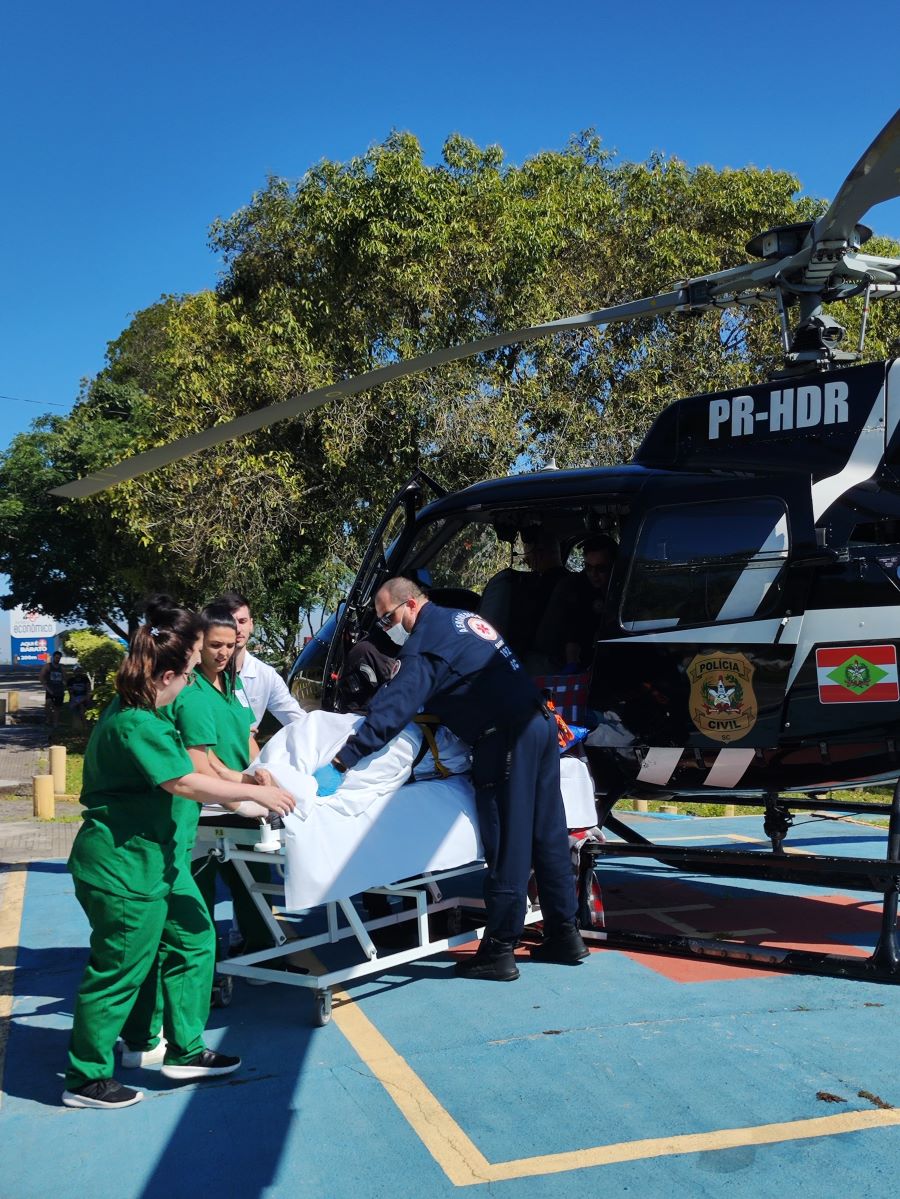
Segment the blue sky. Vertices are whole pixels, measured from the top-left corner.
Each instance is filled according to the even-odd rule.
[[[752,164],[793,170],[810,194],[829,196],[898,104],[895,73],[880,51],[897,45],[900,17],[895,3],[757,3],[737,8],[701,0],[679,5],[652,0],[626,5],[600,1],[555,6],[527,0],[444,4],[352,0],[338,4],[259,0],[252,6],[228,0],[159,0],[155,5],[92,0],[5,5],[0,160],[4,172],[0,308],[0,395],[30,402],[0,399],[0,450],[43,411],[64,412],[77,396],[80,379],[102,368],[105,348],[136,312],[165,294],[214,286],[220,265],[205,245],[209,222],[245,204],[271,173],[295,179],[320,158],[347,159],[399,127],[416,133],[433,161],[450,131],[503,146],[511,162],[564,144],[570,134],[593,125],[624,159],[642,159],[655,150],[719,167]],[[900,200],[871,213],[876,230],[900,238]]]

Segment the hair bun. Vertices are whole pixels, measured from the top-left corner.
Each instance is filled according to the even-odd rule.
[[[145,603],[145,619],[148,624],[157,627],[171,627],[177,620],[182,611],[170,596],[164,594],[160,594],[148,598]]]

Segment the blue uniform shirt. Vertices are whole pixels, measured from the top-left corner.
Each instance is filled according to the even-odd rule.
[[[362,758],[380,749],[424,709],[471,746],[488,727],[521,725],[542,703],[538,690],[496,630],[475,613],[444,608],[430,602],[422,606],[410,636],[396,660],[394,676],[374,695],[365,722],[338,753],[339,762],[351,769]]]

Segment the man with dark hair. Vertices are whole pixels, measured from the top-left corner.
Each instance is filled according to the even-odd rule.
[[[393,678],[374,695],[365,721],[328,764],[314,773],[321,796],[338,791],[346,771],[366,756],[379,750],[424,708],[462,740],[473,746],[473,775],[480,828],[488,870],[485,883],[486,931],[477,953],[456,969],[469,977],[511,982],[519,976],[513,951],[524,925],[530,869],[534,866],[544,918],[544,941],[531,952],[534,959],[574,965],[588,954],[576,924],[576,899],[560,780],[556,725],[545,709],[537,689],[502,638],[484,618],[470,612],[439,607],[410,578],[390,578],[375,595],[377,623],[400,649]]]
[[[237,628],[237,633],[234,665],[254,714],[253,732],[256,732],[266,711],[270,712],[282,725],[305,719],[306,714],[291,694],[282,678],[276,670],[249,652],[246,645],[255,628],[248,599],[238,592],[230,591],[224,593],[211,602],[210,607],[224,607],[232,614]]]
[[[509,568],[490,579],[483,593],[480,611],[503,634],[516,656],[532,676],[560,673],[580,656],[580,640],[573,633],[582,622],[583,590],[579,576],[564,567],[559,537],[551,529],[540,525],[531,525],[521,530],[522,557],[529,570],[521,571]]]
[[[583,656],[590,660],[594,642],[600,632],[607,615],[607,601],[610,578],[618,553],[618,546],[615,540],[607,534],[600,533],[583,542],[582,550],[584,563],[583,577],[587,585],[586,591],[589,598],[589,616],[584,638],[585,642]]]

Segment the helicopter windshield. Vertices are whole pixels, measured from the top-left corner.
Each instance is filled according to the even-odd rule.
[[[630,630],[744,619],[770,613],[780,593],[779,583],[789,551],[788,519],[783,501],[774,497],[750,498],[738,508],[734,503],[715,501],[671,506],[650,512],[642,524],[623,601],[622,622]]]

